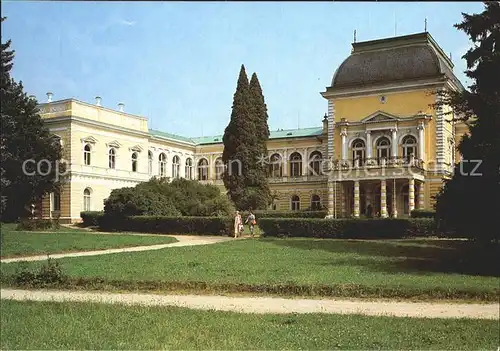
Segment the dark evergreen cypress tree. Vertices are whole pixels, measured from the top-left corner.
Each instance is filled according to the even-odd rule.
[[[226,168],[223,177],[224,184],[230,197],[233,201],[238,209],[242,209],[243,201],[245,194],[245,180],[244,175],[249,171],[249,151],[247,148],[249,141],[254,138],[251,135],[252,131],[250,119],[250,109],[248,103],[248,94],[249,84],[244,65],[242,65],[240,71],[235,94],[234,93],[231,117],[230,121],[224,132],[223,140],[224,148],[222,158]]]
[[[38,113],[36,100],[28,97],[23,88],[22,82],[17,83],[11,77],[10,72],[13,65],[14,51],[10,50],[10,40],[1,44],[1,84],[0,91],[1,105],[0,164],[2,209],[1,216],[4,221],[13,220],[28,214],[29,205],[38,200],[45,194],[55,189],[58,185],[55,172],[63,173],[65,169],[64,165],[57,162],[61,159],[62,151],[60,144],[54,140],[45,126]],[[23,162],[31,159],[36,162],[27,164],[26,169],[29,173],[36,172],[32,175],[25,174],[23,170]],[[44,159],[44,163],[40,163],[39,173],[35,164]]]
[[[267,142],[269,138],[269,132],[267,108],[261,87],[256,73],[253,73],[250,81],[249,90],[249,99],[256,138],[257,145],[255,147],[257,158],[254,178],[249,185],[255,189],[255,194],[251,207],[261,209],[266,209],[271,200],[269,187],[266,174],[268,158]]]
[[[250,86],[245,68],[242,64],[236,90],[233,100],[231,119],[225,130],[223,140],[224,144],[223,161],[227,166],[223,178],[224,183],[229,195],[239,210],[255,209],[267,209],[269,198],[269,189],[265,172],[265,164],[261,160],[263,155],[267,155],[267,148],[265,142],[268,138],[267,117],[267,111],[261,89],[256,76]]]
[[[500,84],[497,76],[500,71],[500,2],[485,2],[485,9],[482,13],[473,15],[463,14],[464,21],[454,26],[467,33],[474,45],[463,57],[467,62],[467,74],[474,82],[468,89],[462,92],[445,92],[441,104],[452,106],[456,115],[470,126],[470,133],[462,138],[458,148],[463,157],[463,161],[456,165],[453,178],[447,182],[437,197],[437,217],[441,224],[479,241],[488,242],[499,239],[500,235],[498,224],[500,189]]]

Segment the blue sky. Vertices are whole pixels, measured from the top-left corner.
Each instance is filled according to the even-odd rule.
[[[73,97],[93,104],[95,96],[101,96],[103,106],[116,109],[118,101],[125,103],[125,111],[148,117],[152,128],[187,136],[214,135],[222,133],[230,118],[232,101],[240,65],[245,64],[248,76],[257,71],[267,103],[270,129],[319,126],[328,104],[319,94],[330,84],[334,71],[350,53],[354,29],[357,29],[357,42],[388,37],[422,32],[427,17],[427,29],[447,54],[451,52],[455,67],[454,71],[465,85],[465,62],[460,58],[471,45],[465,34],[452,26],[462,20],[461,12],[476,13],[483,11],[482,2],[341,2],[233,2],[22,2],[3,1],[2,15],[9,18],[2,24],[2,42],[9,37],[16,52],[13,74],[16,80],[22,80],[28,94],[34,94],[40,102],[46,102],[46,91],[53,91],[55,100]]]

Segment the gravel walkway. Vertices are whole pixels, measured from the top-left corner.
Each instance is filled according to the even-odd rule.
[[[72,257],[92,256],[128,252],[133,252],[155,250],[172,247],[192,246],[199,245],[204,245],[233,240],[235,240],[229,237],[195,236],[167,235],[175,238],[179,241],[175,243],[153,245],[128,247],[124,248],[110,249],[91,251],[84,251],[68,253],[55,254],[30,256],[10,258],[5,258],[0,260],[1,263],[8,263],[26,261],[43,261],[47,260],[47,256],[54,259]]]
[[[163,306],[175,306],[203,310],[230,311],[244,313],[271,313],[275,314],[294,313],[360,314],[374,316],[389,316],[423,318],[465,318],[498,320],[500,304],[476,304],[432,303],[388,301],[360,301],[329,299],[318,300],[304,299],[291,299],[267,297],[238,297],[191,295],[166,295],[127,293],[86,292],[72,291],[30,290],[1,289],[0,294],[2,299],[23,301],[27,300],[36,301],[58,301],[116,303],[130,305]]]

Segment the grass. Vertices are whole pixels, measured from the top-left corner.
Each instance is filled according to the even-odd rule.
[[[176,242],[176,238],[156,236],[140,236],[126,235],[96,234],[83,230],[72,229],[64,227],[55,231],[38,232],[20,231],[15,230],[16,224],[2,224],[0,237],[1,239],[1,258],[11,257],[79,251],[84,251],[147,245],[162,244]]]
[[[495,349],[498,345],[498,321],[457,319],[424,319],[316,314],[263,315],[213,311],[200,311],[174,307],[151,307],[95,304],[89,303],[23,302],[3,300],[0,307],[2,324],[1,349],[197,349],[440,349],[459,350]]]
[[[285,295],[433,299],[447,298],[497,301],[499,296],[499,268],[494,264],[498,247],[478,250],[467,242],[456,240],[391,240],[369,241],[365,240],[291,239],[248,239],[203,246],[171,248],[163,250],[100,256],[60,259],[64,272],[73,279],[72,285],[89,289],[162,290],[180,290],[224,293],[229,292],[271,293]],[[0,265],[4,277],[14,274],[22,265],[14,263]],[[24,263],[29,268],[39,267],[39,263]]]

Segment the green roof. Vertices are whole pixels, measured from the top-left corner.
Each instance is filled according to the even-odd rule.
[[[197,145],[213,144],[222,143],[223,139],[222,135],[213,136],[195,137],[191,138],[185,137],[149,129],[150,134],[156,137],[164,138],[176,141],[180,141],[192,144]],[[321,135],[323,131],[322,127],[309,127],[311,128],[288,129],[284,130],[270,131],[270,135],[269,139],[282,139],[286,138],[309,137],[317,136]]]

